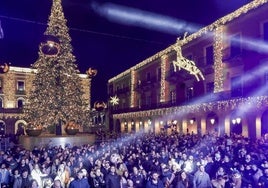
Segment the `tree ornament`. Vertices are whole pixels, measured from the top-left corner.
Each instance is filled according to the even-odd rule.
[[[60,42],[58,38],[52,35],[45,35],[43,40],[40,45],[40,49],[41,53],[47,56],[57,56],[60,50]]]

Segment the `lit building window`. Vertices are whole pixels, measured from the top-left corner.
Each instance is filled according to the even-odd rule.
[[[0,79],[0,92],[2,92],[3,88],[3,82],[1,77]]]
[[[17,82],[17,90],[20,91],[25,91],[25,82],[20,80],[18,81]]]
[[[241,76],[238,76],[231,78],[231,93],[232,97],[237,97],[242,96],[242,80]]]
[[[189,100],[193,98],[193,91],[194,93],[193,89],[194,91],[193,87],[188,87],[187,90],[187,99]]]
[[[268,22],[265,22],[263,25],[263,37],[265,41],[268,41]]]
[[[145,103],[146,101],[146,106],[149,107],[151,106],[151,98],[153,97],[149,96],[146,96],[146,100]]]
[[[151,74],[148,72],[146,75],[146,81],[149,82],[151,81]]]
[[[158,68],[157,71],[157,80],[160,81],[161,81],[161,68]]]
[[[19,98],[17,101],[17,107],[19,108],[23,108],[24,104],[24,99],[23,98]]]
[[[238,35],[233,35],[235,36],[231,37],[230,45],[230,49],[231,57],[234,57],[240,54],[241,54],[241,38],[240,34],[236,34]]]
[[[206,92],[209,93],[213,93],[214,91],[214,82],[210,82],[206,84]]]
[[[212,45],[208,47],[206,47],[206,65],[213,65],[214,63],[214,59],[213,46]]]
[[[175,91],[171,91],[171,102],[172,104],[176,103],[176,92]]]
[[[264,83],[267,87],[268,83],[268,72],[265,72],[264,75]]]
[[[126,121],[124,123],[124,132],[127,133],[128,131],[128,125]]]

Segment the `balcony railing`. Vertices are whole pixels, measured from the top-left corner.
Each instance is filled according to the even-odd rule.
[[[16,95],[26,95],[26,91],[24,90],[16,90]]]
[[[154,103],[138,106],[140,107],[128,108],[130,107],[125,108],[111,109],[111,112],[114,113],[123,113],[139,111],[144,110],[150,110],[154,109],[167,108],[171,107],[180,106],[189,105],[197,103],[204,103],[220,101],[226,100],[230,100],[238,97],[232,97],[230,91],[226,91],[224,92],[223,92],[207,94],[206,97],[201,96],[195,97],[192,98],[181,102],[177,102],[169,101],[162,103]]]
[[[7,113],[15,113],[13,114],[18,113],[23,113],[23,108],[0,108],[0,113],[4,114]]]

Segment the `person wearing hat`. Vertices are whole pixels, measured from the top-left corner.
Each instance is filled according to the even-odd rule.
[[[77,175],[76,179],[72,180],[70,183],[69,188],[90,188],[90,186],[88,180],[85,176],[85,174],[83,170],[79,170],[77,174]]]

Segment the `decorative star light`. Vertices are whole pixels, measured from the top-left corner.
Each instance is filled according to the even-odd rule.
[[[114,106],[119,104],[119,98],[116,96],[111,96],[110,99],[110,103]]]

